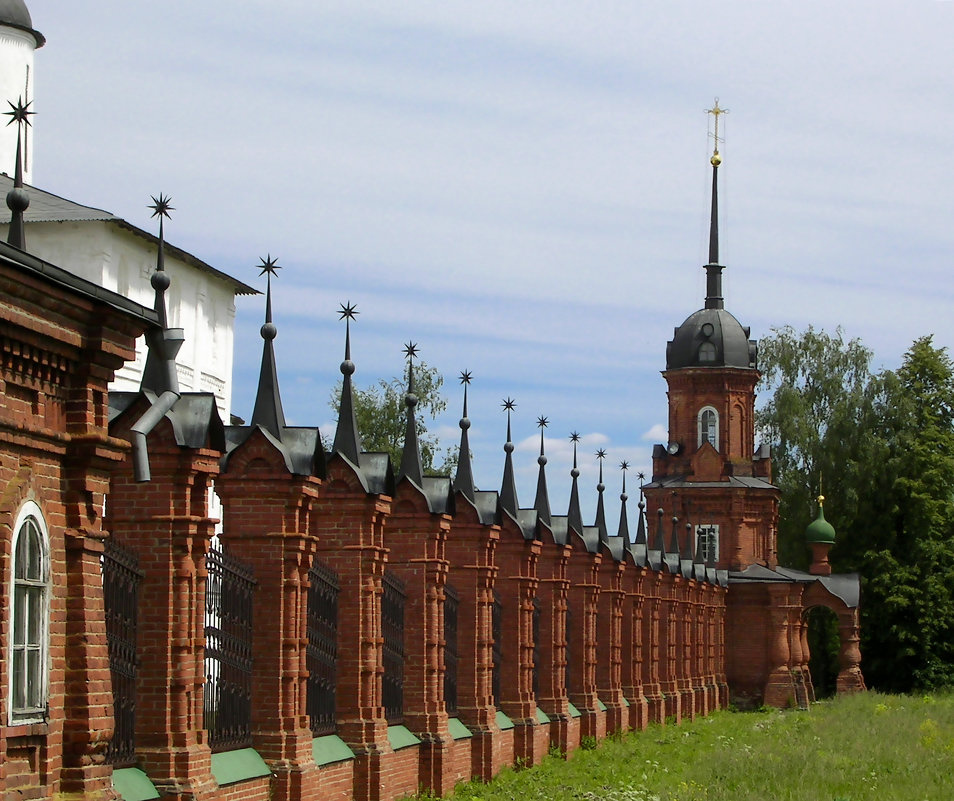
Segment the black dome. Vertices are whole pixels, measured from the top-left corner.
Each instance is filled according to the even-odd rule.
[[[731,367],[756,369],[757,346],[755,341],[749,340],[750,328],[742,326],[732,314],[721,308],[704,308],[692,314],[675,330],[673,340],[668,343],[666,358],[668,370],[689,367]]]
[[[24,0],[0,0],[0,25],[22,29],[32,34],[36,42],[36,47],[42,47],[45,42],[45,37],[33,28],[32,20]]]

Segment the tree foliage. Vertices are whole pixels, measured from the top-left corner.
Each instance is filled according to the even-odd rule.
[[[771,395],[757,414],[758,427],[773,444],[775,478],[783,494],[780,508],[779,549],[781,563],[804,567],[808,560],[802,532],[813,516],[812,501],[824,479],[825,513],[839,535],[830,557],[836,572],[861,571],[862,580],[862,664],[869,685],[897,691],[954,684],[954,365],[944,348],[936,348],[929,336],[914,341],[898,371],[870,372],[871,353],[857,340],[845,341],[840,330],[833,336],[809,329],[800,335],[786,327],[761,342],[762,389]]]
[[[354,406],[357,426],[365,451],[388,453],[396,470],[400,466],[406,429],[406,377],[402,376],[387,380],[381,379],[374,385],[354,389]],[[436,369],[419,360],[414,369],[415,393],[417,397],[417,427],[424,473],[446,475],[450,474],[456,465],[456,447],[443,454],[436,436],[428,433],[425,417],[432,421],[446,410],[447,402],[442,392],[443,375]],[[341,385],[339,381],[329,400],[329,404],[337,415],[340,405]]]

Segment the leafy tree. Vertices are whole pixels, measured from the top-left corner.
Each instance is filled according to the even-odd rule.
[[[375,385],[354,389],[354,404],[357,426],[365,451],[388,453],[396,470],[400,466],[406,428],[406,376],[399,376],[388,380],[380,379]],[[417,412],[417,425],[424,473],[449,475],[456,465],[457,447],[451,448],[444,456],[439,466],[435,466],[441,450],[437,437],[428,433],[424,420],[425,416],[432,421],[445,411],[448,403],[442,393],[443,377],[437,369],[429,366],[424,361],[417,361],[414,370],[415,393],[418,397]],[[341,385],[339,381],[329,400],[329,404],[337,415],[340,407]]]

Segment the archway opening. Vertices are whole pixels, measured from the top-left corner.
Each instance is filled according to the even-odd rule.
[[[839,654],[840,646],[838,620],[837,615],[827,607],[820,606],[810,608],[805,614],[808,630],[809,666],[814,693],[816,699],[831,697],[836,693],[839,668]]]

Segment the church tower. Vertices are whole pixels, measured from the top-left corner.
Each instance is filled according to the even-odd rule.
[[[0,107],[0,111],[6,111],[19,100],[26,106],[34,97],[34,77],[33,73],[34,51],[45,43],[45,37],[33,28],[31,17],[24,0],[0,0]],[[13,175],[17,145],[17,126],[0,124],[0,171]],[[24,132],[25,140],[22,145],[23,181],[32,185],[32,165],[33,137],[31,128],[26,126]]]
[[[738,571],[755,562],[775,568],[778,491],[771,483],[771,465],[767,448],[755,449],[754,413],[755,387],[759,378],[756,342],[749,339],[750,333],[725,307],[722,291],[722,266],[719,262],[718,209],[718,171],[723,159],[719,153],[719,117],[727,112],[716,103],[709,111],[715,119],[715,148],[710,160],[712,168],[712,188],[709,257],[704,307],[692,314],[675,330],[673,338],[667,345],[665,378],[668,384],[669,432],[668,444],[654,446],[652,482],[644,488],[651,522],[659,527],[672,518],[674,528],[694,534],[693,552],[700,548],[707,561],[712,557],[718,568]]]

